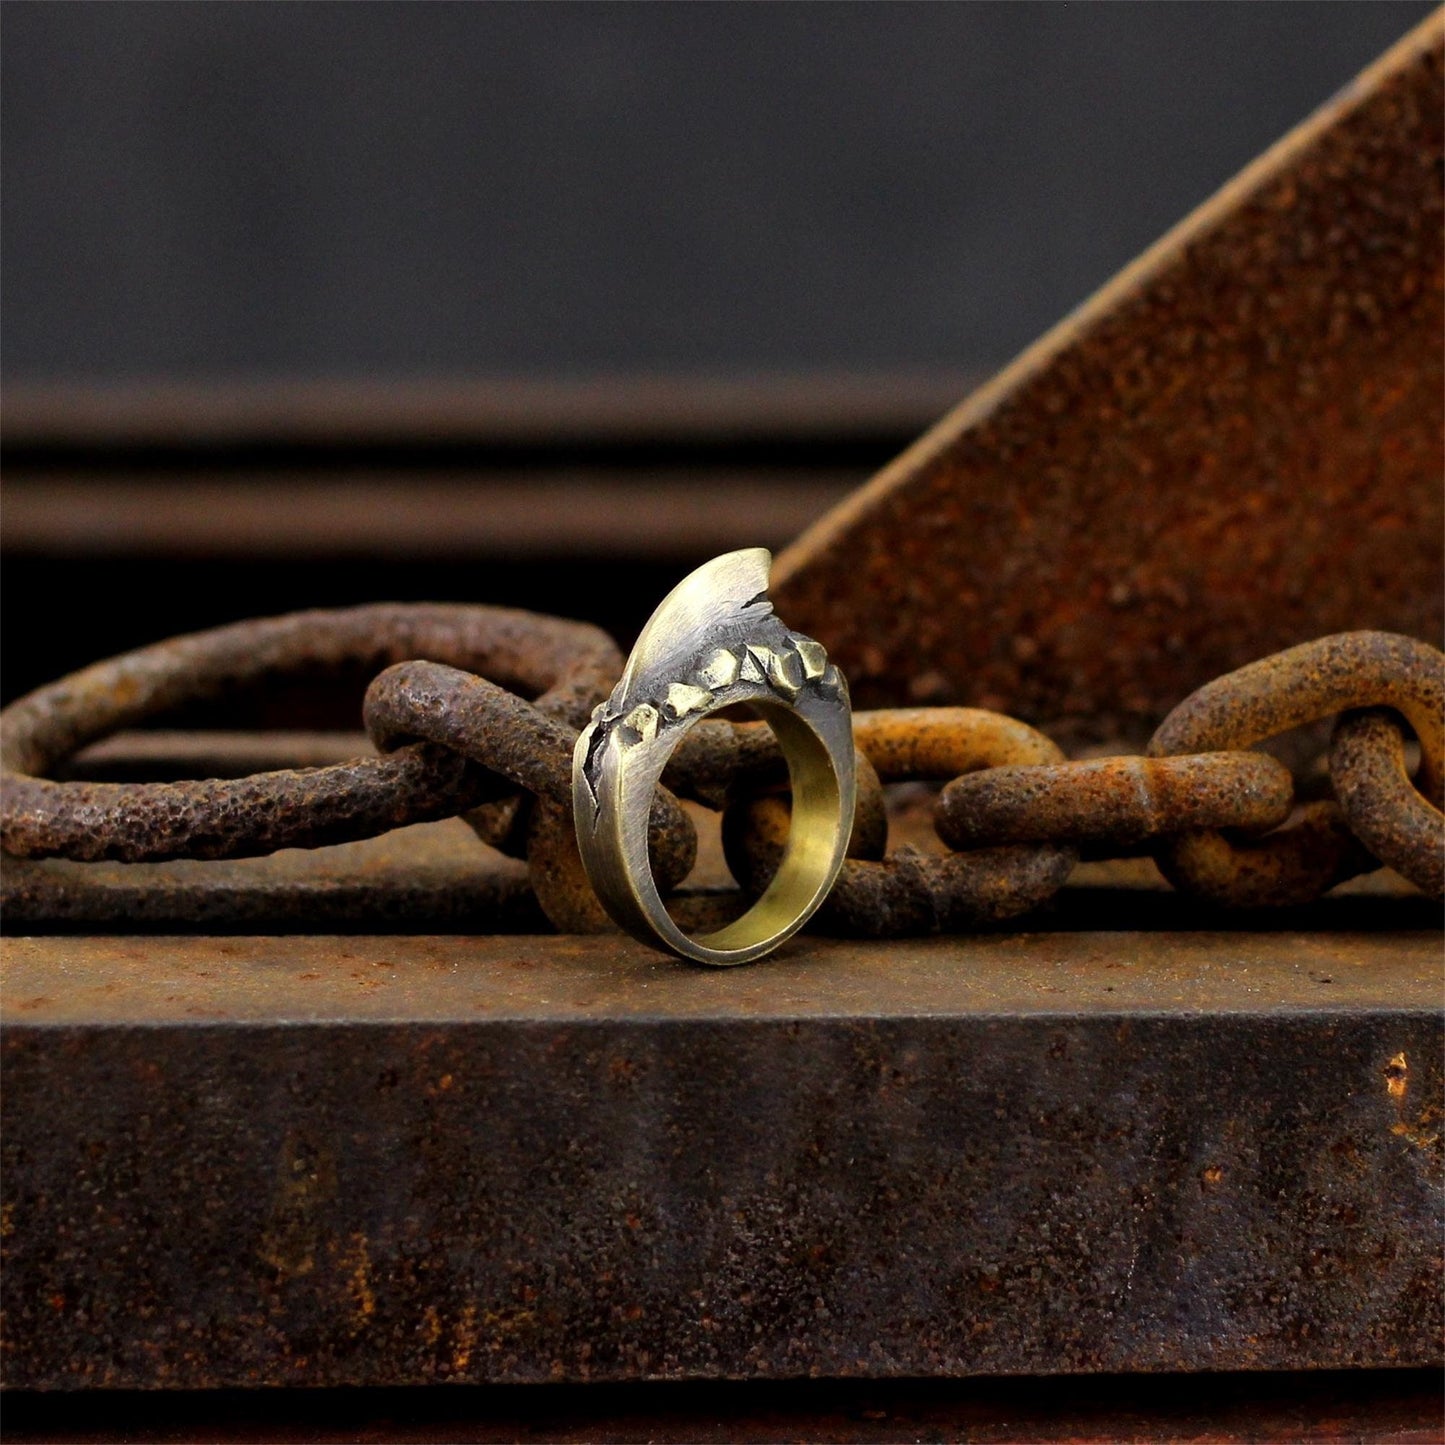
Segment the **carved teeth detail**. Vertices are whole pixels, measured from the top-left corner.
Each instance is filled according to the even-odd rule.
[[[740,670],[743,677],[759,682],[766,681],[777,691],[791,699],[800,691],[804,680],[802,661],[796,652],[777,650],[767,646],[748,644],[747,655]],[[750,671],[750,667],[757,670],[756,676]]]
[[[739,660],[735,654],[725,649],[719,649],[711,655],[699,670],[697,675],[700,682],[710,689],[717,690],[731,685],[737,679],[740,668]]]
[[[823,646],[814,640],[804,637],[794,637],[794,644],[798,655],[801,660],[805,679],[811,681],[821,677],[824,673],[827,665],[827,655]]]
[[[632,709],[622,721],[622,726],[637,735],[635,739],[624,738],[624,742],[640,742],[649,740],[656,735],[659,718],[658,710],[650,703],[641,703]]]
[[[676,719],[690,712],[710,705],[713,700],[713,694],[706,689],[686,683],[673,682],[668,686],[664,704]]]
[[[769,681],[776,690],[790,699],[796,696],[803,686],[803,665],[797,653],[792,651],[770,651],[767,666]]]
[[[741,662],[740,678],[757,683],[767,682],[765,667],[768,650],[749,645]]]

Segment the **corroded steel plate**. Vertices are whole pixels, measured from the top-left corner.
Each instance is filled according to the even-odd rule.
[[[1445,19],[1439,11],[1341,94],[1273,148],[779,557],[773,579],[778,610],[825,644],[849,677],[857,705],[970,702],[1101,737],[1138,737],[1177,700],[1207,679],[1263,654],[1336,629],[1385,628],[1437,641],[1443,624],[1442,487],[1445,404],[1441,161],[1445,111],[1441,42]]]
[[[888,944],[803,941],[753,970],[698,971],[616,938],[7,939],[3,949],[4,1382],[11,1387],[307,1385],[843,1375],[892,1376],[1439,1364],[1442,1080],[1436,932],[1273,934],[1058,933]]]

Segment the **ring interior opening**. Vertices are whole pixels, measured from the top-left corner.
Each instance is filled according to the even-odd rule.
[[[700,945],[720,951],[738,950],[777,936],[809,908],[829,875],[839,828],[851,828],[852,819],[840,819],[841,789],[826,747],[808,725],[789,709],[758,703],[752,705],[777,736],[788,764],[792,795],[792,817],[786,849],[777,872],[759,899],[740,917],[718,931],[695,938]]]

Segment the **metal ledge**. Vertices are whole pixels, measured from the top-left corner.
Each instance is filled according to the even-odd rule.
[[[4,1381],[9,1387],[316,1385],[834,1375],[897,1376],[1439,1364],[1442,1198],[1439,936],[1432,931],[1376,933],[1034,933],[886,944],[804,940],[757,968],[719,972],[682,967],[623,940],[542,937],[24,938],[6,940],[4,970]]]

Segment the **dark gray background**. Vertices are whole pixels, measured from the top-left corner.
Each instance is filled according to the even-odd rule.
[[[686,372],[976,367],[1004,361],[1430,11],[1427,3],[854,4],[63,4],[10,0],[3,8],[4,368],[10,379],[137,375]]]

